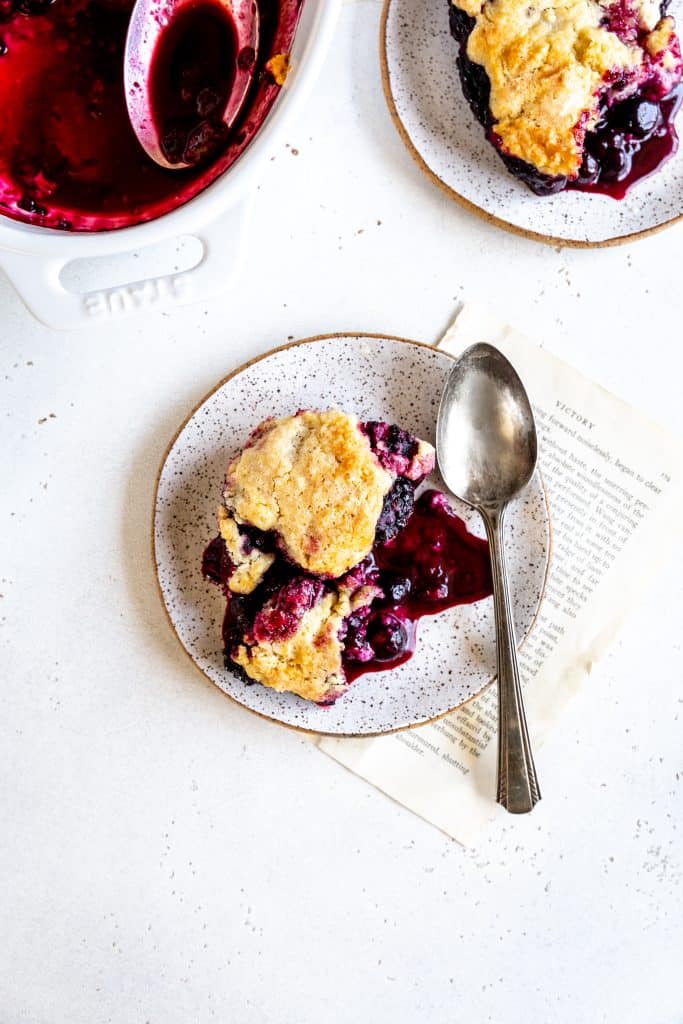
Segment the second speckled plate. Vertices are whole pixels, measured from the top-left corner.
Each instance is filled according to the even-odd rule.
[[[508,173],[493,147],[486,141],[483,127],[476,121],[463,95],[456,65],[458,46],[450,34],[447,0],[385,0],[381,49],[384,87],[389,107],[402,138],[422,169],[456,201],[501,227],[549,243],[571,246],[610,246],[656,231],[683,218],[683,146],[657,173],[635,185],[625,199],[618,201],[605,195],[566,191],[550,197],[538,197]],[[683,0],[672,0],[669,10],[681,23]],[[680,134],[683,114],[677,119]]]
[[[221,626],[225,603],[220,591],[201,576],[201,558],[204,547],[216,534],[216,514],[227,464],[258,423],[270,415],[283,416],[302,408],[340,408],[364,418],[389,420],[434,443],[437,407],[453,357],[429,346],[404,340],[370,335],[345,335],[310,339],[275,350],[231,373],[190,415],[171,444],[159,475],[154,519],[154,553],[161,592],[172,625],[180,642],[200,670],[227,695],[254,712],[288,726],[333,735],[374,735],[422,724],[449,712],[483,690],[496,672],[492,598],[424,618],[419,624],[416,654],[399,668],[362,675],[333,707],[321,708],[289,693],[280,694],[260,685],[247,685],[223,666]],[[544,488],[537,473],[523,498],[509,507],[506,538],[518,639],[524,639],[533,625],[543,593],[549,557],[550,523]],[[475,534],[483,532],[478,515],[465,506],[455,506]],[[435,472],[428,484],[444,488],[441,478]]]

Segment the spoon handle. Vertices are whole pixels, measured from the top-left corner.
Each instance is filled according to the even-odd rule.
[[[505,505],[482,508],[491,554],[497,647],[497,667],[499,699],[498,758],[498,778],[497,801],[511,813],[529,813],[541,797],[529,739],[520,683],[514,629],[504,548],[503,527]]]

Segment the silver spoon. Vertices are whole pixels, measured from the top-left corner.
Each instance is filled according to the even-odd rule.
[[[524,388],[512,365],[496,348],[487,344],[477,344],[466,350],[457,361],[449,376],[442,396],[437,423],[437,458],[442,477],[453,494],[479,511],[484,521],[491,552],[497,647],[497,666],[499,697],[498,776],[497,800],[511,813],[530,812],[541,797],[530,745],[519,678],[513,620],[504,551],[503,525],[506,505],[525,488],[534,473],[537,459],[537,438],[532,410]]]
[[[124,87],[129,118],[136,136],[149,157],[162,167],[173,170],[182,170],[194,165],[181,160],[170,162],[164,153],[151,102],[150,75],[155,51],[161,35],[178,15],[189,7],[198,7],[197,0],[136,0],[128,27],[124,56]],[[220,120],[229,128],[234,122],[242,107],[255,73],[255,59],[259,38],[259,18],[256,0],[211,0],[212,4],[224,7],[234,27],[236,58],[232,88]]]

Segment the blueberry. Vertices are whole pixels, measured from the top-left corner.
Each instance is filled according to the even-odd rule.
[[[537,173],[531,173],[525,176],[518,175],[536,195],[543,196],[553,195],[565,189],[567,185],[567,178],[564,176],[553,177]]]
[[[632,166],[631,156],[622,134],[616,133],[612,137],[602,140],[601,153],[598,157],[602,168],[602,179],[609,181],[623,181],[628,175]]]
[[[392,576],[382,580],[382,588],[388,601],[392,603],[399,603],[404,602],[410,593],[412,585],[409,578],[397,576]]]
[[[431,565],[422,576],[419,594],[420,598],[429,603],[437,603],[448,598],[449,594],[449,579],[447,571],[439,565]]]
[[[659,119],[659,107],[654,103],[650,101],[642,99],[634,103],[631,108],[628,124],[628,129],[631,135],[640,140],[644,140],[652,134],[658,125]]]
[[[249,676],[244,668],[232,659],[231,650],[227,648],[224,652],[224,662],[225,668],[229,670],[246,685],[250,686],[254,685],[256,681]]]
[[[383,612],[375,615],[371,621],[368,630],[368,639],[374,651],[378,661],[390,661],[396,659],[406,651],[408,638],[406,629],[400,619],[389,613]]]
[[[415,437],[393,423],[389,428],[386,439],[387,449],[393,454],[403,456],[409,459],[413,457],[417,450],[418,444]]]
[[[603,160],[607,159],[612,145],[611,139],[611,135],[606,132],[596,135],[591,134],[587,137],[586,144],[588,150],[598,161],[602,165]]]
[[[354,613],[347,618],[346,623],[349,631],[356,632],[364,628],[367,616],[360,613]]]
[[[248,599],[229,593],[222,631],[224,645],[226,652],[230,652],[244,642],[246,634],[250,631],[253,619],[251,605]]]
[[[584,185],[591,185],[596,183],[600,176],[601,167],[599,162],[596,157],[589,152],[586,152],[577,178],[577,182]]]
[[[656,129],[660,120],[660,108],[656,102],[638,96],[616,104],[606,112],[606,125],[596,127],[595,131],[601,136],[613,133],[622,133],[640,141],[649,138]]]
[[[221,536],[216,536],[209,544],[203,553],[202,564],[202,573],[210,581],[225,588],[234,569],[224,541]]]
[[[255,527],[241,525],[239,528],[244,553],[248,554],[254,549],[266,552],[272,552],[274,548],[274,539],[272,534],[262,531]]]

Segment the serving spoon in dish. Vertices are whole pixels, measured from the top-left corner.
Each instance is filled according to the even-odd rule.
[[[504,518],[507,505],[522,492],[532,478],[537,463],[537,437],[531,405],[516,371],[500,351],[488,344],[477,344],[465,350],[449,374],[442,396],[437,423],[437,460],[443,479],[454,495],[477,510],[483,518],[490,547],[496,629],[499,706],[497,801],[512,813],[528,813],[541,798],[528,733],[520,682],[509,584],[504,553]]]
[[[182,170],[196,166],[222,145],[241,110],[254,77],[259,40],[259,16],[256,0],[136,0],[129,24],[124,55],[124,87],[130,122],[141,145],[151,159],[165,169]]]

